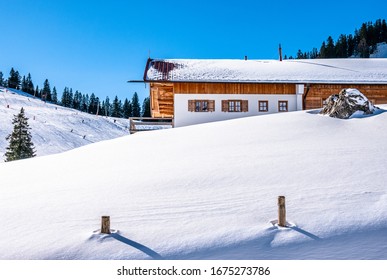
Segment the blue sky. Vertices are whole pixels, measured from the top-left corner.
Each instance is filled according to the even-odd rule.
[[[378,0],[370,2],[360,1],[288,1],[284,0],[266,1],[241,0],[237,1],[167,1],[130,1],[70,0],[64,1],[46,0],[0,0],[1,17],[0,68],[6,78],[12,66],[23,75],[31,73],[33,81],[41,88],[46,77],[52,86],[56,86],[60,97],[65,86],[71,87],[84,93],[94,93],[103,100],[107,96],[113,98],[116,94],[122,99],[131,97],[136,90],[141,100],[148,95],[148,89],[142,84],[128,84],[127,80],[137,80],[142,78],[145,64],[149,54],[153,58],[223,58],[242,59],[246,55],[251,59],[278,59],[278,43],[282,44],[284,54],[295,56],[298,49],[308,51],[315,47],[320,48],[322,41],[331,35],[335,41],[340,34],[351,34],[364,22],[387,18],[387,0]]]

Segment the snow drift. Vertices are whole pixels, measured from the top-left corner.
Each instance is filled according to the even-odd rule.
[[[0,233],[0,259],[277,259],[387,259],[387,186],[387,148],[387,115],[381,109],[378,114],[368,118],[356,118],[345,120],[324,117],[313,111],[275,114],[159,131],[141,133],[89,145],[60,154],[0,164],[0,210],[3,229]],[[288,221],[293,224],[292,228],[279,229],[269,222],[277,217],[277,198],[280,194],[286,196]],[[102,215],[111,215],[111,228],[117,231],[112,235],[98,235]]]

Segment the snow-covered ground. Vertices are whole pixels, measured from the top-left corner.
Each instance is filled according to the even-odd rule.
[[[387,58],[387,43],[385,42],[383,43],[379,43],[377,44],[377,48],[375,52],[369,56],[372,58]]]
[[[0,215],[3,227],[0,233],[0,259],[249,259],[387,259],[387,129],[387,112],[378,109],[377,114],[368,117],[343,120],[318,115],[315,111],[304,111],[246,118],[173,129],[140,133],[89,145],[59,154],[0,164]],[[277,198],[280,194],[286,196],[289,228],[278,228],[269,222],[277,218]],[[111,215],[112,235],[98,235],[101,215]]]
[[[129,124],[128,120],[102,117],[80,112],[75,110],[43,102],[39,99],[17,90],[0,88],[0,163],[4,160],[3,156],[9,143],[5,139],[13,130],[12,120],[20,111],[21,107],[24,107],[26,116],[30,119],[28,122],[31,128],[32,140],[36,148],[37,155],[39,156],[62,152],[88,144],[123,136],[128,134],[128,128]]]

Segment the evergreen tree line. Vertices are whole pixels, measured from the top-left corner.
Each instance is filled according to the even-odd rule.
[[[356,57],[367,58],[375,51],[378,43],[387,42],[387,27],[386,20],[377,19],[375,23],[370,22],[364,23],[361,25],[360,29],[355,29],[354,34],[346,35],[342,33],[335,43],[333,39],[330,35],[326,41],[322,42],[320,49],[314,48],[308,52],[304,52],[299,49],[295,58],[298,59],[332,58],[346,58],[354,56]],[[294,59],[291,55],[288,59]],[[284,59],[287,59],[286,54]]]
[[[93,93],[89,96],[88,94],[84,94],[77,90],[73,92],[72,88],[65,87],[61,98],[59,98],[55,86],[51,89],[48,79],[44,80],[43,88],[39,89],[38,85],[34,86],[30,73],[26,76],[21,77],[18,71],[16,71],[12,67],[8,79],[4,79],[3,73],[0,70],[0,86],[16,89],[30,94],[44,101],[85,112],[92,114],[96,114],[104,116],[108,116],[120,118],[139,117],[150,117],[150,101],[149,97],[145,98],[141,107],[137,92],[135,92],[130,101],[127,97],[123,102],[116,95],[113,101],[110,101],[109,97],[102,101]]]

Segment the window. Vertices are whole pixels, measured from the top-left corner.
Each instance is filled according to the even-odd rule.
[[[248,112],[248,100],[222,100],[222,111],[225,112]]]
[[[239,100],[229,100],[228,103],[228,111],[231,112],[241,112],[241,101]]]
[[[288,101],[278,101],[278,111],[281,112],[287,112],[288,110]]]
[[[215,111],[215,101],[213,100],[188,100],[188,111],[193,112],[211,112]]]
[[[268,101],[259,101],[258,108],[260,113],[261,112],[268,112]]]

